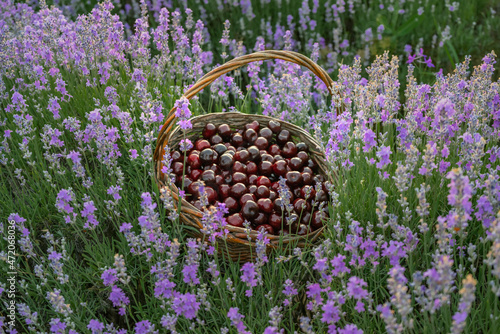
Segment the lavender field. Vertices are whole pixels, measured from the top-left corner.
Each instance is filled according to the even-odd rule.
[[[499,333],[500,323],[500,69],[496,54],[500,41],[500,3],[492,0],[183,0],[0,1],[0,333],[341,333]],[[162,124],[175,104],[181,128],[190,133],[192,116],[229,111],[270,116],[306,129],[321,145],[332,181],[316,187],[328,192],[326,228],[316,245],[269,251],[269,234],[261,230],[257,239],[255,262],[232,262],[219,252],[215,240],[224,241],[228,210],[223,203],[202,206],[204,239],[191,238],[181,221],[170,190],[157,185],[153,155]],[[222,76],[188,102],[182,94],[207,72],[236,57],[264,50],[297,51],[323,67],[335,83],[332,96],[322,81],[306,68],[282,60],[258,61]],[[293,221],[290,194],[283,181],[279,192],[285,221]],[[172,170],[173,159],[167,147],[163,160],[166,175]]]

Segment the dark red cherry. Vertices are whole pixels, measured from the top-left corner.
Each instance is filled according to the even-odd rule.
[[[221,200],[225,200],[226,198],[230,196],[230,192],[231,186],[230,186],[227,184],[223,184],[219,186],[219,193]]]
[[[274,202],[274,210],[279,214],[281,214],[283,211],[284,209],[286,212],[286,208],[282,208],[282,205],[284,205],[284,203],[281,197],[278,197]]]
[[[296,197],[300,197],[301,193],[301,188],[299,187],[297,187],[293,189],[292,192],[294,196],[294,197],[298,198]]]
[[[268,198],[260,198],[257,202],[260,211],[266,213],[271,213],[273,210],[274,206],[272,201]]]
[[[306,211],[310,211],[311,209],[311,205],[305,200],[301,198],[297,198],[294,202],[293,204],[295,212],[300,216],[301,213]]]
[[[283,145],[291,140],[291,136],[288,130],[282,130],[277,136],[276,141],[277,139],[278,144]]]
[[[208,202],[212,204],[217,200],[217,194],[213,188],[209,187],[205,187],[205,190],[204,190],[207,196]]]
[[[303,167],[302,172],[305,173],[309,173],[311,176],[312,177],[313,172],[311,168],[309,167]]]
[[[264,186],[269,187],[271,186],[271,182],[268,177],[264,176],[260,176],[257,178],[256,185],[259,186]]]
[[[242,135],[238,133],[234,133],[232,136],[231,140],[231,144],[235,146],[236,147],[242,146],[244,144],[244,140]]]
[[[324,222],[328,219],[328,215],[323,211],[315,211],[312,216],[311,225],[312,228],[316,230],[317,229],[321,228],[324,224]]]
[[[269,144],[267,139],[263,137],[258,137],[255,141],[254,143],[256,147],[260,150],[266,150]]]
[[[247,166],[244,164],[238,161],[236,161],[233,166],[233,172],[247,173]]]
[[[259,211],[257,203],[255,201],[249,200],[243,205],[241,212],[244,218],[248,220],[252,220],[256,218],[258,215]]]
[[[275,181],[277,182],[274,182],[272,183],[270,189],[276,192],[280,191],[279,190],[279,182]]]
[[[226,170],[230,170],[232,168],[234,161],[234,159],[232,155],[227,153],[221,155],[219,161],[219,165],[222,169]]]
[[[215,185],[215,172],[211,170],[206,170],[202,172],[200,179],[207,185]]]
[[[225,144],[216,144],[218,145],[214,145],[213,148],[217,153],[220,156],[227,151],[227,148]]]
[[[223,177],[220,175],[216,175],[215,179],[215,183],[219,186],[220,186],[225,183],[224,177]]]
[[[244,140],[251,144],[253,144],[257,138],[258,136],[256,131],[252,129],[248,129],[244,132],[243,136]]]
[[[264,138],[269,142],[271,141],[273,134],[273,133],[271,129],[267,127],[263,127],[265,128],[260,129],[259,134],[259,136]]]
[[[268,221],[268,216],[265,214],[261,212],[259,212],[257,217],[253,220],[254,224],[258,226],[259,225],[266,224]]]
[[[244,194],[248,192],[248,190],[246,186],[242,183],[236,183],[231,187],[231,191],[230,192],[233,197],[237,199],[238,199]]]
[[[232,132],[228,124],[223,124],[218,127],[218,134],[224,139],[228,140],[230,137]]]
[[[246,149],[242,149],[242,150],[236,152],[235,156],[234,157],[235,160],[244,163],[248,162],[250,158],[250,154],[249,153]]]
[[[255,194],[258,188],[256,185],[250,185],[248,188],[249,193],[254,194]],[[252,177],[251,175],[249,179]]]
[[[326,192],[325,192],[322,190],[320,190],[320,191],[316,193],[316,200],[320,202],[327,201],[328,199]]]
[[[180,188],[182,187],[182,183],[184,180],[184,189],[187,189],[192,182],[193,184],[193,181],[189,178],[185,178],[187,177],[182,178],[182,176],[179,176],[178,188]]]
[[[249,129],[253,129],[256,133],[259,132],[260,125],[258,121],[254,121],[245,125],[245,130]]]
[[[307,200],[311,200],[315,198],[316,191],[315,191],[314,187],[313,187],[309,185],[305,185],[301,190],[301,197]],[[304,178],[304,175],[303,176]]]
[[[307,167],[311,168],[314,172],[317,167],[317,166],[316,162],[312,159],[310,158],[307,163]]]
[[[227,197],[224,201],[224,203],[229,212],[230,213],[234,213],[239,211],[239,206],[238,202],[235,198],[231,197]]]
[[[193,204],[198,210],[202,211],[204,210],[204,206],[202,204],[200,200],[197,200],[193,202]]]
[[[292,142],[286,142],[288,143],[284,144],[282,151],[282,155],[286,158],[291,158],[295,156],[296,156],[297,152],[298,152],[296,147],[294,143]]]
[[[296,233],[301,236],[309,234],[311,231],[310,227],[306,225],[302,224],[300,224]]]
[[[261,224],[257,229],[257,231],[262,233],[265,232],[268,234],[274,234],[274,230],[272,226],[268,224]]]
[[[278,121],[272,120],[270,122],[269,120],[268,126],[271,130],[272,132],[276,134],[280,133],[281,129],[281,125]]]
[[[194,146],[196,150],[200,151],[200,152],[207,148],[210,148],[211,146],[208,140],[202,139],[200,139],[196,141]]]
[[[302,183],[302,175],[300,172],[294,171],[289,171],[291,172],[287,172],[285,178],[286,176],[287,183],[289,186],[290,187],[296,187],[301,185]]]
[[[248,178],[248,183],[251,185],[255,185],[257,181],[258,177],[257,175],[253,174],[251,174]]]
[[[298,151],[302,151],[307,152],[309,151],[309,148],[307,144],[303,142],[300,142],[296,144]]]
[[[208,139],[213,136],[217,133],[217,129],[214,124],[210,123],[207,123],[202,131],[202,136],[206,139]]]
[[[214,163],[217,158],[217,153],[213,150],[211,148],[207,148],[202,151],[201,151],[199,156],[200,160],[203,165],[208,165]]]
[[[268,150],[269,154],[273,156],[280,155],[281,155],[281,150],[278,145],[274,144],[268,148]]]
[[[239,201],[241,207],[242,206],[243,206],[245,202],[249,200],[256,201],[256,196],[254,194],[250,193],[246,193],[241,197]]]
[[[256,162],[260,161],[261,157],[260,156],[260,151],[257,147],[253,145],[253,146],[248,147],[248,149],[247,149],[250,155],[250,160]]]
[[[311,175],[311,174],[304,172],[302,174],[302,181],[304,185],[311,185],[313,180],[312,176]]]
[[[317,183],[321,183],[325,182],[325,180],[323,176],[319,174],[314,176],[314,181]]]
[[[238,227],[243,227],[244,221],[243,217],[242,217],[241,213],[235,213],[226,218],[227,223],[233,226]]]
[[[289,165],[291,169],[297,171],[301,169],[303,164],[303,163],[301,159],[297,157],[294,157],[290,159],[290,161]]]
[[[258,198],[268,198],[270,194],[270,191],[268,187],[261,185],[260,187],[259,185],[255,193]]]
[[[192,168],[193,169],[200,169],[201,165],[201,163],[199,155],[191,153],[188,157],[188,163]]]
[[[265,153],[263,154],[261,154],[261,161],[267,161],[273,164],[274,163],[274,159],[272,155]]]
[[[273,171],[273,165],[271,162],[267,161],[262,161],[259,165],[259,170],[262,175],[270,176]]]
[[[175,152],[171,153],[171,158],[173,162],[183,162],[185,156],[178,151],[173,151]]]
[[[304,151],[298,151],[297,155],[297,159],[298,158],[303,162],[301,163],[306,164],[309,158],[309,155]]]
[[[272,226],[275,231],[277,231],[281,229],[282,221],[282,217],[276,213],[271,213],[268,219],[268,224]]]
[[[286,167],[287,165],[285,161],[284,160],[280,160],[275,162],[272,167],[275,174],[279,176],[284,176],[286,173]]]
[[[224,178],[224,182],[228,184],[232,183],[232,172],[229,170],[226,171],[226,170],[221,173],[222,178],[223,176]]]
[[[196,181],[197,182],[192,182],[187,188],[188,193],[192,195],[195,199],[199,198],[199,187],[201,184],[200,182]]]
[[[215,174],[218,175],[221,173],[221,170],[217,164],[213,164],[208,168],[213,171],[214,171]]]
[[[177,175],[183,175],[184,165],[180,162],[176,162],[173,164],[172,171]]]
[[[248,182],[248,180],[247,175],[241,172],[237,172],[233,173],[233,182],[236,183],[242,183],[246,185]]]
[[[195,181],[198,180],[198,179],[202,173],[202,170],[200,169],[192,169],[190,174],[190,178]]]
[[[280,155],[275,155],[274,158],[275,163],[277,161],[285,161],[285,159]]]
[[[217,135],[215,135],[210,138],[210,142],[212,145],[216,145],[222,143],[223,143],[223,141],[222,137],[216,134]]]
[[[277,197],[277,193],[274,191],[270,190],[269,200],[270,199],[272,201],[274,201]]]
[[[308,211],[303,211],[301,215],[300,222],[300,223],[305,225],[309,225],[312,217],[312,214]]]
[[[248,174],[256,174],[258,172],[258,168],[256,163],[252,161],[249,161],[246,166],[246,170]]]

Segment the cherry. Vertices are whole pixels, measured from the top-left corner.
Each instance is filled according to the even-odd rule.
[[[301,190],[301,197],[307,200],[316,198],[315,197],[316,192],[314,188],[315,187],[313,187],[309,185],[305,185]],[[303,176],[304,178],[304,173]],[[309,192],[309,196],[308,194]]]
[[[306,166],[306,168],[305,166],[302,170],[303,173],[307,173],[311,174],[311,179],[312,177],[313,172],[311,168]]]
[[[223,176],[224,178],[224,182],[228,184],[232,183],[232,172],[230,171],[226,171],[226,170],[221,173],[222,178]]]
[[[309,225],[311,220],[312,215],[311,214],[309,211],[303,211],[300,219],[300,223],[305,225]]]
[[[269,226],[270,224],[276,232],[277,231],[281,229],[282,221],[282,217],[276,213],[271,213],[268,219]]]
[[[297,171],[301,169],[303,164],[303,162],[300,158],[296,157],[294,157],[290,159],[290,161],[289,165],[291,169]]]
[[[270,187],[271,185],[271,181],[265,176],[260,176],[257,178],[256,185],[259,186],[263,186]]]
[[[287,184],[291,187],[296,187],[302,184],[302,175],[300,172],[294,171],[289,171],[291,172],[287,172],[285,178],[286,176]]]
[[[213,150],[211,148],[207,148],[200,152],[200,153],[199,157],[202,164],[205,165],[212,164],[217,158],[217,153]]]
[[[254,145],[252,146],[251,146],[247,149],[250,155],[250,159],[257,162],[260,161],[260,150]]]
[[[281,150],[279,146],[275,144],[269,146],[268,150],[269,154],[273,156],[280,155],[281,155]]]
[[[233,165],[234,161],[233,155],[232,157],[231,154],[226,153],[220,156],[219,163],[220,167],[225,170],[230,170]]]
[[[258,136],[256,131],[250,128],[244,132],[243,137],[246,141],[250,143],[254,143]]]
[[[283,211],[282,205],[284,205],[283,199],[280,197],[278,197],[274,202],[274,209],[277,213],[281,214]]]
[[[328,215],[323,211],[315,211],[312,216],[311,225],[314,230],[321,228],[323,225],[323,221],[327,219],[328,217]]]
[[[184,189],[187,189],[189,186],[193,181],[189,178],[184,178]],[[182,186],[182,177],[179,177],[178,187],[181,188]]]
[[[192,169],[190,174],[190,178],[193,180],[197,180],[200,176],[202,174],[202,170],[200,169]]]
[[[224,200],[228,197],[230,196],[230,192],[231,186],[230,186],[226,184],[223,184],[219,186],[219,194],[221,199]]]
[[[215,172],[214,173],[218,175],[219,174],[221,173],[221,170],[217,164],[213,164],[207,168],[211,170]]]
[[[282,130],[277,136],[276,141],[277,139],[278,144],[283,145],[291,140],[291,136],[288,130]]]
[[[232,132],[228,124],[221,124],[218,129],[218,133],[222,138],[226,140],[229,139],[230,136]]]
[[[271,162],[267,161],[262,161],[259,165],[259,170],[262,175],[270,176],[273,171],[273,165]]]
[[[313,179],[310,173],[303,172],[302,175],[303,184],[307,185],[311,185],[313,180]]]
[[[253,174],[251,174],[248,178],[248,183],[251,185],[255,185],[257,181],[258,177],[257,175]]]
[[[211,170],[206,170],[202,172],[201,177],[200,177],[202,181],[204,181],[205,184],[210,185],[214,185],[215,183],[215,172]]]
[[[224,181],[224,177],[220,175],[216,175],[215,179],[215,183],[219,186],[223,185],[225,180]]]
[[[210,123],[207,123],[202,131],[202,136],[206,139],[208,139],[213,136],[217,133],[217,129],[214,124]]]
[[[260,150],[264,150],[267,149],[268,145],[269,145],[268,141],[269,140],[264,137],[258,137],[255,141],[254,143],[256,147]]]
[[[241,172],[236,172],[234,173],[232,178],[234,183],[240,183],[247,184],[248,182],[248,180],[247,175]]]
[[[286,173],[286,167],[287,165],[285,161],[284,160],[280,160],[275,162],[272,167],[274,174],[278,175],[279,176],[284,176]]]
[[[242,207],[246,201],[250,200],[255,201],[256,201],[256,196],[254,194],[250,193],[246,193],[241,197],[239,202]]]
[[[257,164],[254,162],[251,161],[247,163],[246,168],[248,174],[256,174],[258,170]]]
[[[248,190],[246,186],[242,183],[236,183],[231,187],[231,191],[230,192],[233,197],[237,199],[238,199],[244,194],[248,192]]]
[[[278,121],[272,120],[270,122],[269,120],[268,126],[271,130],[272,132],[276,134],[280,133],[281,129],[281,125]]]
[[[320,202],[327,201],[328,199],[326,192],[322,190],[321,190],[316,193],[316,200]]]
[[[244,144],[244,140],[242,135],[238,133],[234,133],[232,136],[231,140],[231,144],[235,146],[236,147],[242,146]]]
[[[323,176],[319,174],[315,176],[314,177],[314,181],[317,183],[323,183],[325,180]]]
[[[317,168],[317,164],[314,160],[310,158],[307,163],[307,167],[311,168],[313,171]]]
[[[219,156],[226,152],[228,149],[225,144],[216,144],[218,145],[214,145],[213,148],[217,153]]]
[[[277,198],[277,193],[274,191],[270,190],[269,198],[272,202],[273,201]]]
[[[274,230],[272,226],[268,224],[261,224],[257,229],[257,231],[262,233],[266,232],[268,234],[274,234]]]
[[[300,159],[304,165],[305,164],[306,164],[309,158],[309,155],[304,151],[298,151],[297,156],[297,158],[301,158]]]
[[[311,232],[310,227],[303,224],[300,224],[297,231],[297,234],[301,236],[309,234]]]
[[[199,155],[191,153],[188,157],[188,162],[189,166],[190,166],[194,169],[198,169],[201,167],[201,163]]]
[[[238,202],[235,198],[231,197],[227,197],[224,201],[224,203],[226,207],[230,213],[234,213],[238,211],[239,211],[239,206]]]
[[[229,224],[236,227],[243,227],[244,221],[243,217],[242,217],[241,213],[235,213],[226,218],[228,224]]]
[[[233,170],[234,172],[247,173],[247,166],[244,164],[238,161],[236,161],[233,166]]]
[[[245,163],[250,160],[250,155],[248,151],[246,149],[242,149],[242,150],[236,152],[235,156],[234,157],[235,160],[240,162]]]
[[[202,211],[204,208],[200,200],[197,200],[193,202],[193,204],[198,210]]]
[[[210,139],[210,143],[213,145],[219,144],[224,142],[223,141],[222,137],[216,134],[217,135],[212,136]]]
[[[209,187],[205,187],[205,189],[204,190],[207,197],[209,203],[214,203],[217,199],[217,194],[213,188]]]
[[[259,131],[260,125],[258,121],[254,121],[245,125],[245,130],[249,129],[253,129],[256,133]]]
[[[307,144],[303,142],[300,142],[296,144],[298,151],[302,151],[307,152],[309,151],[309,148]]]
[[[310,211],[311,209],[311,205],[305,200],[301,198],[298,198],[294,201],[293,206],[295,211],[299,216],[302,212],[306,211]]]
[[[292,158],[292,157],[296,156],[297,152],[298,152],[296,147],[294,143],[289,141],[284,144],[282,151],[282,155],[286,158]]]
[[[274,163],[274,159],[272,155],[265,153],[261,154],[261,161],[267,161],[271,163]]]
[[[297,187],[293,189],[292,192],[295,198],[296,197],[300,197],[301,193],[301,188],[299,187]]]
[[[196,200],[199,196],[199,186],[202,184],[198,181],[194,182],[192,182],[187,188],[188,193],[192,195]]]
[[[268,221],[268,216],[261,212],[259,212],[257,216],[253,221],[255,225],[259,225],[266,224]]]
[[[285,159],[280,155],[275,155],[274,158],[275,163],[277,161],[285,161]]]
[[[180,162],[176,162],[173,164],[172,171],[177,175],[182,175],[183,173],[184,165]]]
[[[256,185],[250,185],[248,188],[249,193],[254,194],[255,194],[258,188]]]
[[[208,141],[209,140],[202,139],[200,139],[196,141],[194,146],[196,150],[200,151],[200,152],[207,148],[210,148],[211,145],[210,144]]]
[[[268,142],[271,141],[273,134],[272,130],[270,129],[271,128],[265,127],[259,130],[259,136],[265,138]]]
[[[255,201],[250,200],[246,202],[245,203],[242,208],[241,212],[244,218],[248,220],[252,220],[256,218],[258,215],[258,206],[255,202]]]
[[[270,191],[268,187],[261,185],[260,187],[259,185],[255,193],[258,198],[268,198],[270,194]]]
[[[257,202],[260,211],[267,213],[271,213],[273,210],[274,206],[272,201],[268,198],[260,198]]]
[[[172,161],[175,162],[183,162],[184,158],[183,154],[182,154],[178,151],[174,151],[171,155]]]

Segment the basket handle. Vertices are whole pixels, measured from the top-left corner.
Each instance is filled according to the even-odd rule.
[[[182,95],[189,100],[206,87],[222,75],[252,62],[273,59],[279,59],[294,63],[307,68],[322,80],[325,84],[330,94],[333,95],[333,81],[324,69],[309,58],[301,54],[292,51],[270,50],[265,50],[238,57],[231,60],[207,73]],[[159,140],[169,132],[174,124],[176,107],[173,107],[167,116],[167,119],[161,129],[158,137],[157,144],[163,141]],[[156,152],[161,145],[157,145]]]

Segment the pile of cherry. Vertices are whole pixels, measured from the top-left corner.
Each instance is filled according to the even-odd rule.
[[[267,127],[263,127],[256,121],[245,125],[244,129],[233,131],[226,123],[217,127],[211,123],[206,124],[202,132],[203,139],[198,139],[191,150],[186,153],[186,161],[183,152],[177,151],[171,152],[173,164],[172,170],[176,177],[176,187],[185,189],[186,200],[202,211],[199,186],[203,184],[204,191],[209,204],[214,204],[218,201],[224,203],[229,212],[226,216],[228,224],[242,228],[246,219],[254,230],[264,229],[271,234],[292,234],[304,235],[323,226],[323,222],[327,217],[326,210],[318,210],[320,203],[328,200],[324,179],[318,172],[317,164],[309,157],[309,148],[304,142],[294,143],[288,130],[282,129],[279,122],[271,120]],[[288,189],[286,198],[282,199],[279,195],[279,177],[285,178]],[[291,206],[288,210],[283,208],[287,199]],[[291,217],[292,224],[288,225],[285,217]],[[323,184],[317,193],[316,184]]]

